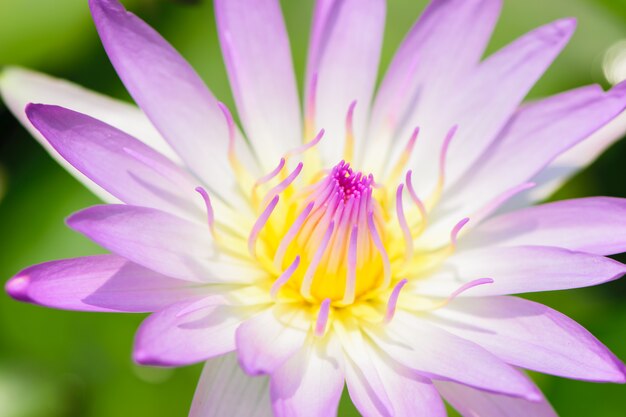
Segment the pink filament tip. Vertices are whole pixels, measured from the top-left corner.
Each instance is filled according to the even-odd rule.
[[[198,187],[194,190],[197,192],[201,195],[205,203],[206,208],[207,212],[208,224],[212,232],[214,232],[214,213],[213,209],[208,192],[202,187]]]
[[[422,217],[422,222],[425,222],[427,217],[427,212],[425,207],[423,203],[417,194],[413,186],[412,181],[412,172],[413,171],[409,170],[406,175],[406,182],[407,188],[411,197],[411,198],[416,205]]]
[[[223,113],[226,119],[228,128],[229,136],[229,151],[231,154],[235,152],[235,142],[234,144],[235,138],[235,124],[231,113],[227,106],[223,102],[218,102],[218,106]]]
[[[459,125],[454,125],[449,131],[446,136],[442,145],[440,155],[439,168],[439,182],[443,183],[445,176],[445,167],[449,146],[457,131]]]
[[[346,130],[349,134],[353,134],[353,121],[355,108],[357,104],[357,100],[353,100],[355,101],[352,101],[349,107],[346,118]]]
[[[296,257],[292,263],[276,280],[273,284],[271,288],[270,293],[272,299],[276,299],[276,298],[281,287],[286,284],[293,274],[298,267],[300,262],[300,256],[296,256]]]
[[[405,216],[403,205],[403,200],[402,198],[404,185],[400,184],[397,189],[396,194],[396,210],[399,224],[402,230],[405,242],[406,251],[405,252],[406,261],[412,258],[413,252],[413,241],[412,234]]]
[[[298,176],[301,172],[303,167],[303,163],[299,163],[289,176],[279,183],[279,184],[269,191],[262,204],[262,206],[266,205],[270,199],[279,194],[283,192]]]
[[[210,295],[188,305],[179,311],[176,315],[176,317],[182,317],[189,314],[197,312],[201,310],[220,305],[227,305],[228,303],[224,296],[220,295]]]
[[[268,220],[276,206],[279,200],[279,196],[275,196],[268,205],[259,217],[255,223],[250,233],[248,240],[248,247],[250,254],[254,257],[256,257],[256,242],[259,234]]]
[[[526,182],[513,187],[507,190],[501,194],[496,197],[488,203],[480,210],[474,214],[474,217],[480,220],[486,217],[494,211],[511,198],[520,193],[536,186],[536,184],[532,182]]]
[[[481,285],[490,284],[494,283],[494,280],[490,278],[481,278],[469,282],[463,285],[456,290],[448,297],[444,303],[445,306],[458,296],[464,292],[470,289]]]
[[[469,218],[465,218],[461,220],[453,227],[453,228],[451,232],[450,237],[452,247],[456,247],[457,243],[458,236],[463,227],[468,223],[470,219]]]
[[[315,138],[305,144],[290,151],[285,155],[285,158],[292,156],[301,154],[312,148],[318,144],[323,138],[325,133],[325,129],[321,129],[315,137]]]
[[[308,97],[307,96],[306,116],[309,121],[313,123],[315,116],[316,96],[317,92],[318,74],[314,73],[311,78],[307,93]]]
[[[387,323],[391,322],[395,314],[398,299],[401,291],[403,287],[407,284],[408,280],[404,279],[397,283],[392,292],[389,298],[387,305],[386,313],[384,318],[384,322]]]
[[[349,160],[352,160],[354,157],[354,146],[355,148],[354,139],[355,141],[354,134],[353,124],[354,112],[357,102],[355,99],[350,105],[347,113],[346,120],[346,125],[345,127],[346,131],[346,135],[344,147],[344,157]]]
[[[406,158],[408,161],[408,159],[412,153],[415,146],[416,141],[419,135],[420,129],[419,127],[416,127],[411,135],[411,136],[406,146],[405,151]]]
[[[325,335],[328,321],[329,317],[331,300],[328,298],[321,303],[320,308],[317,319],[315,329],[315,335],[318,337],[322,337]]]
[[[281,158],[277,167],[272,171],[266,175],[257,180],[255,184],[255,188],[269,181],[280,173],[286,163],[285,158]]]

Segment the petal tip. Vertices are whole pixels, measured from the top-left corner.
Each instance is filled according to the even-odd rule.
[[[540,42],[548,44],[566,44],[574,33],[577,25],[577,18],[564,18],[552,22],[540,28],[536,33]]]
[[[250,376],[259,376],[267,374],[263,367],[258,364],[250,354],[251,352],[249,347],[246,347],[247,343],[242,336],[243,332],[239,330],[241,327],[241,325],[235,335],[236,344],[237,348],[237,359],[239,366],[243,372]]]
[[[9,280],[5,285],[5,289],[9,296],[16,300],[24,302],[30,302],[31,300],[28,294],[28,289],[30,282],[30,277],[27,275],[17,275]]]
[[[557,26],[565,30],[572,29],[573,29],[577,26],[578,20],[576,17],[566,17],[568,18],[564,18],[557,21]]]
[[[58,116],[60,111],[64,110],[58,106],[38,103],[34,103],[30,102],[24,108],[24,113],[30,122],[36,129],[41,131],[41,129],[49,125],[49,121],[54,119],[50,116]]]
[[[250,362],[243,359],[239,353],[238,356],[238,362],[241,369],[248,375],[253,377],[260,376],[268,374],[268,372],[264,370],[256,364]]]
[[[556,21],[554,26],[557,31],[558,35],[561,37],[569,38],[573,34],[577,27],[578,22],[577,18],[573,17],[565,18]]]
[[[138,365],[145,366],[162,366],[164,365],[154,358],[146,349],[140,348],[135,347],[132,354],[132,358],[134,362]]]
[[[531,402],[540,402],[544,401],[544,397],[540,390],[538,388],[534,387],[534,389],[527,394],[525,396],[526,399]]]
[[[25,112],[30,121],[33,122],[32,118],[36,117],[40,110],[44,108],[46,106],[42,104],[32,103],[32,102],[27,104],[25,108]]]
[[[620,384],[626,384],[626,365],[620,360],[616,358],[615,358],[614,362],[616,366],[615,373],[613,377],[609,382]]]
[[[88,3],[91,10],[94,11],[94,9],[104,10],[109,9],[123,9],[122,4],[117,0],[88,0]]]

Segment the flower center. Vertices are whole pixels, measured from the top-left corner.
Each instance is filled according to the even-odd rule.
[[[295,194],[287,211],[293,220],[272,252],[274,265],[281,270],[287,271],[289,276],[283,275],[284,287],[299,294],[309,301],[321,301],[327,299],[339,304],[351,304],[358,297],[382,285],[388,286],[389,276],[389,261],[381,241],[382,212],[379,204],[373,197],[373,176],[354,171],[347,162],[341,161],[325,177]]]
[[[237,158],[234,145],[236,130],[232,117],[225,106],[221,106],[229,125],[230,136],[229,159],[243,193],[249,201],[257,217],[249,230],[246,249],[240,233],[225,225],[216,223],[208,193],[199,186],[197,190],[205,200],[210,228],[217,242],[225,252],[257,263],[267,274],[268,281],[256,288],[277,302],[294,303],[313,308],[317,315],[315,331],[319,336],[324,334],[330,313],[341,307],[350,307],[350,313],[369,320],[389,321],[393,317],[401,289],[436,268],[455,250],[458,234],[469,219],[462,219],[450,230],[449,243],[429,248],[416,246],[427,226],[429,213],[439,199],[444,182],[447,149],[456,131],[456,126],[452,127],[443,141],[439,159],[439,174],[436,186],[423,202],[412,185],[412,171],[406,167],[419,132],[418,127],[414,130],[403,153],[394,164],[381,184],[375,183],[373,175],[355,171],[345,159],[330,169],[324,169],[316,147],[324,135],[324,129],[303,145],[286,153],[276,168],[266,175],[255,180]],[[460,286],[447,300],[436,301],[413,294],[405,294],[404,307],[422,311],[439,308],[461,293],[475,286],[494,282],[486,277]],[[349,161],[355,152],[351,126],[354,102],[348,111],[344,158]],[[305,136],[310,137],[313,128],[309,126]],[[303,161],[293,167],[295,157]]]

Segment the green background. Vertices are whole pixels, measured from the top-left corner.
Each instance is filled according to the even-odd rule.
[[[200,365],[173,370],[139,367],[130,361],[133,333],[144,316],[64,312],[14,302],[2,292],[0,296],[0,417],[39,417],[186,416],[200,370]],[[98,253],[100,249],[64,226],[63,218],[79,209],[99,201],[55,163],[0,104],[0,281],[5,281],[25,266],[52,259]],[[90,19],[86,0],[0,0],[0,65],[17,64],[50,73],[118,97],[128,98],[103,52]],[[579,19],[579,28],[570,45],[532,92],[531,97],[539,97],[589,83],[607,84],[602,71],[603,55],[608,48],[626,36],[626,0],[507,0],[490,48],[491,52],[528,30],[560,17],[573,16]],[[210,1],[126,0],[125,4],[163,33],[197,69],[220,100],[233,104],[218,46]],[[626,358],[626,282],[620,281],[595,288],[535,295],[531,297],[564,312],[586,326],[622,358]],[[536,379],[561,416],[623,417],[626,413],[626,386],[586,383],[539,375]],[[613,146],[600,160],[569,182],[554,199],[595,195],[626,196],[624,168],[626,141]],[[312,1],[291,0],[283,1],[298,77],[302,80],[312,6]],[[397,45],[425,5],[423,0],[389,0],[388,23],[383,52],[383,66],[387,65]],[[339,415],[343,416],[359,415],[344,398]]]

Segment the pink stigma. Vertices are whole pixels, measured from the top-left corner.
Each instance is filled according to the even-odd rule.
[[[373,182],[373,178],[371,175],[367,176],[364,175],[360,172],[354,172],[349,163],[342,161],[331,170],[330,176],[336,185],[336,192],[341,194],[340,195],[345,203],[351,198],[361,198],[366,192],[370,190]]]
[[[401,291],[403,287],[407,284],[408,280],[404,279],[397,283],[392,292],[389,298],[387,305],[386,313],[383,322],[387,323],[391,322],[395,314],[398,299]]]

